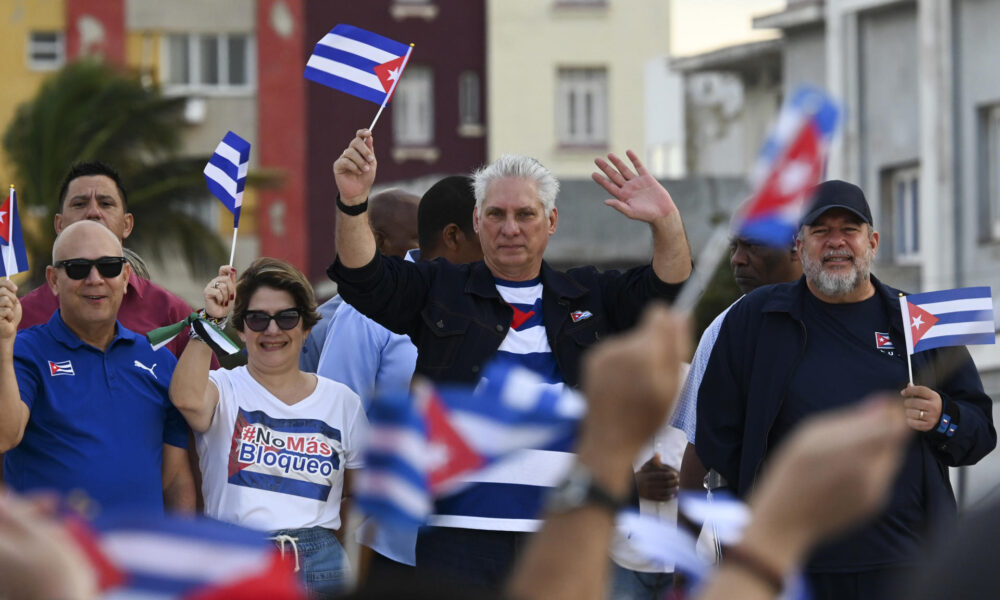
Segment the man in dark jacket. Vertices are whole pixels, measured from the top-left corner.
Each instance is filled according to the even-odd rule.
[[[766,287],[750,293],[730,311],[723,323],[698,394],[697,452],[704,465],[721,473],[732,491],[744,497],[752,490],[773,449],[807,416],[854,402],[876,391],[900,390],[909,426],[919,433],[910,445],[886,511],[875,521],[816,550],[805,568],[816,598],[887,598],[896,580],[909,574],[920,559],[920,546],[931,523],[955,513],[955,502],[946,467],[974,464],[994,448],[997,436],[991,419],[991,400],[984,392],[976,367],[964,347],[943,348],[912,355],[914,385],[908,385],[905,343],[898,293],[869,274],[880,241],[873,228],[870,209],[861,188],[841,181],[827,181],[816,188],[812,207],[803,219],[796,244],[805,276],[797,282]],[[953,429],[938,426],[946,420],[959,425]]]
[[[619,274],[585,266],[563,273],[550,268],[542,258],[549,236],[556,232],[558,182],[541,163],[526,157],[507,155],[474,174],[475,208],[472,219],[483,249],[484,260],[467,265],[454,265],[442,260],[412,264],[378,255],[364,209],[377,167],[370,131],[361,130],[333,166],[339,192],[336,234],[338,257],[328,271],[346,302],[390,330],[409,335],[418,350],[415,372],[437,382],[478,383],[484,364],[500,354],[535,371],[548,386],[578,385],[581,379],[580,360],[584,351],[604,336],[631,328],[649,301],[672,299],[691,270],[691,259],[680,216],[668,192],[648,173],[634,153],[628,152],[634,171],[615,155],[595,161],[603,173],[593,178],[614,197],[605,202],[628,217],[650,223],[654,247],[652,263]],[[490,472],[474,485],[438,504],[430,532],[421,532],[417,546],[417,570],[433,570],[469,582],[498,588],[523,542],[524,533],[536,530],[541,497],[574,462],[567,448],[525,451],[508,467]]]

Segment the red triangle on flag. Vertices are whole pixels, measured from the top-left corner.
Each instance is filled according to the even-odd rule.
[[[11,213],[11,204],[9,196],[0,206],[0,241],[7,246],[10,242],[8,235],[10,228],[10,220],[14,217]]]
[[[907,302],[909,314],[910,323],[906,324],[911,330],[912,342],[915,347],[924,334],[940,320],[936,316],[917,305]]]
[[[512,305],[513,313],[511,327],[515,330],[517,330],[529,319],[536,314],[532,311],[525,312]]]
[[[819,182],[822,171],[822,157],[819,134],[811,122],[807,122],[802,127],[784,155],[779,158],[755,197],[749,217],[770,213],[800,198]]]
[[[251,465],[248,463],[240,463],[238,459],[240,445],[242,441],[242,435],[244,428],[250,424],[245,415],[241,413],[238,416],[235,423],[228,464],[228,472],[227,477],[231,478],[240,471]]]
[[[401,77],[402,73],[403,64],[406,59],[406,54],[387,62],[374,66],[373,70],[378,77],[384,89],[387,93],[392,89],[394,80],[395,82]],[[391,99],[391,93],[388,98]]]
[[[445,483],[466,472],[480,468],[485,462],[483,458],[473,450],[463,437],[450,423],[446,408],[434,392],[426,395],[425,418],[427,429],[428,445],[431,450],[431,460],[438,464],[431,464],[428,478],[431,489],[435,492]]]

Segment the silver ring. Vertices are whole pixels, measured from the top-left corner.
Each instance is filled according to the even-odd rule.
[[[920,410],[919,413],[919,419],[922,420],[924,419],[925,411],[926,410]]]
[[[219,283],[217,280],[216,282],[214,282],[213,286],[215,289],[219,289],[220,284]]]

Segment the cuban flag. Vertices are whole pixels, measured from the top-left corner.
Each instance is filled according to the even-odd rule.
[[[10,277],[12,275],[29,270],[25,243],[22,233],[16,199],[15,188],[11,186],[8,199],[0,205],[0,259],[0,276]]]
[[[234,216],[234,228],[238,227],[238,223],[248,170],[249,157],[251,145],[236,134],[229,130],[217,147],[204,170],[206,182],[212,194],[218,198]]]
[[[571,390],[555,391],[533,372],[508,360],[501,360],[490,364],[484,372],[483,382],[476,389],[454,386],[435,389],[425,385],[418,386],[412,398],[402,392],[376,398],[368,411],[372,429],[365,460],[366,467],[358,476],[355,487],[355,498],[360,509],[373,518],[413,526],[423,523],[432,511],[434,498],[455,493],[463,487],[464,476],[493,463],[520,449],[562,446],[575,435],[576,427],[586,408],[581,397]]]
[[[353,26],[340,24],[336,26],[318,42],[307,63],[304,74],[307,79],[367,100],[381,106],[389,101],[407,63],[412,50],[411,46]]]
[[[906,346],[909,354],[940,347],[982,344],[992,344],[996,343],[993,304],[990,287],[970,287],[900,296],[899,300],[903,317]]]
[[[294,572],[294,563],[290,556],[283,559],[275,546],[265,538],[267,534],[204,518],[177,517],[142,513],[123,513],[103,516],[90,525],[70,516],[63,524],[86,557],[98,579],[103,599],[178,599],[219,600],[236,598],[259,599],[305,600],[306,595]]]
[[[828,148],[836,131],[840,116],[840,109],[825,92],[815,87],[804,86],[797,89],[784,103],[776,123],[762,147],[752,171],[750,181],[754,193],[737,214],[735,235],[778,247],[788,247],[796,231],[810,190],[822,180]]]

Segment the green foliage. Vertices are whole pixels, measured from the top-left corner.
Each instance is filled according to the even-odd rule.
[[[25,234],[33,265],[47,264],[54,236],[51,221],[58,207],[59,184],[72,164],[83,161],[99,160],[117,168],[129,193],[129,209],[135,217],[135,228],[126,245],[162,261],[166,248],[179,248],[186,262],[199,275],[211,274],[225,259],[225,248],[215,232],[191,215],[191,202],[211,201],[201,172],[209,157],[177,157],[184,126],[184,97],[164,97],[157,88],[145,88],[135,76],[100,61],[86,60],[69,63],[44,82],[33,99],[19,106],[3,137],[3,145],[12,165],[22,207],[42,222],[35,235]],[[32,284],[41,284],[45,271],[37,267],[32,270]]]
[[[695,344],[701,336],[704,330],[711,324],[712,320],[740,296],[741,292],[736,284],[730,270],[728,252],[716,267],[712,279],[707,288],[705,293],[696,306],[694,313]]]

